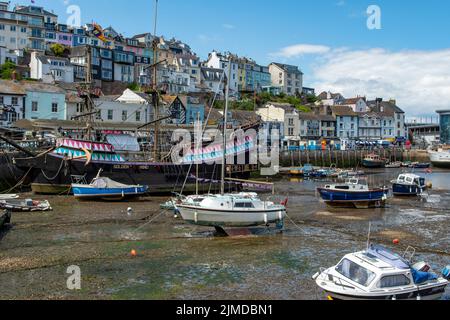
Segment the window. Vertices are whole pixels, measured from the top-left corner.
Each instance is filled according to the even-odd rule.
[[[5,25],[1,24],[0,25],[0,30],[5,30]]]
[[[291,118],[290,120],[289,118],[289,123],[288,121],[289,126],[294,126],[294,119]]]
[[[288,134],[289,136],[293,136],[294,134],[294,129],[293,128],[289,128],[288,130]]]
[[[136,113],[136,120],[137,122],[141,121],[141,113],[142,112],[138,111]]]
[[[113,120],[113,115],[114,111],[112,110],[108,110],[107,120],[108,119],[109,120]]]
[[[57,113],[58,111],[58,104],[56,103],[52,103],[52,113]]]
[[[372,283],[376,276],[374,273],[363,267],[347,259],[345,259],[336,267],[336,271],[345,277],[363,286],[368,287]]]
[[[127,121],[128,119],[127,112],[128,111],[124,110],[122,112],[122,121]]]
[[[25,27],[21,27],[21,31],[22,33],[26,33],[27,32],[27,28]]]
[[[32,112],[37,112],[38,110],[38,103],[37,101],[33,101],[32,104]]]
[[[11,101],[12,105],[17,106],[18,104],[18,97],[12,97],[12,103]]]
[[[411,280],[403,274],[401,275],[386,276],[381,279],[378,285],[378,288],[393,288],[398,287],[407,286],[411,284]]]
[[[10,27],[10,31],[15,32],[16,30],[16,26],[11,25]]]
[[[16,42],[16,38],[12,37],[14,38],[10,38],[10,43],[15,44]]]

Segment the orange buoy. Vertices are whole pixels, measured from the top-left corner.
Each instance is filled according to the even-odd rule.
[[[133,248],[133,251],[132,249],[130,253],[132,257],[136,257],[137,255],[136,249],[135,251]]]
[[[393,242],[393,244],[398,245],[400,242],[400,240],[398,239],[394,239]]]

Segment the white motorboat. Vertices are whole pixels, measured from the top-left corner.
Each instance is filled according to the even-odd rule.
[[[411,261],[415,252],[414,248],[409,248],[403,257],[381,246],[372,245],[365,251],[348,254],[334,267],[316,273],[313,277],[319,287],[325,291],[329,299],[343,300],[441,300],[450,279],[449,266],[444,270],[442,276],[433,273],[429,265],[423,262],[412,265]],[[404,258],[409,255],[408,259]]]
[[[240,193],[238,194],[208,195],[200,196],[191,196],[184,199],[180,204],[176,204],[176,208],[180,213],[183,219],[190,223],[198,225],[216,227],[250,227],[278,223],[282,223],[286,216],[286,206],[268,201],[262,201],[256,193]]]
[[[428,153],[430,157],[431,163],[432,163],[434,167],[441,168],[450,168],[450,150],[439,149],[436,151],[429,150]]]
[[[393,194],[396,196],[416,196],[422,194],[427,188],[426,181],[423,177],[413,174],[400,174],[396,180],[391,181],[393,188]]]

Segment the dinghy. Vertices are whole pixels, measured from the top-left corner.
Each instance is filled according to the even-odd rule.
[[[12,199],[14,200],[0,200],[0,209],[10,210],[14,212],[26,212],[51,211],[53,210],[50,204],[47,200],[39,201],[31,200],[33,199],[18,200]]]

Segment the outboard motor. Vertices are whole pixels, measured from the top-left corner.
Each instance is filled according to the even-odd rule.
[[[450,265],[449,265],[443,269],[442,274],[445,279],[449,281],[450,281]]]

